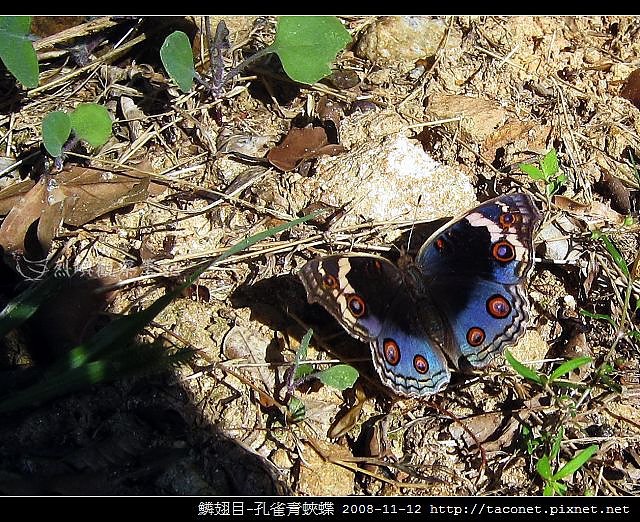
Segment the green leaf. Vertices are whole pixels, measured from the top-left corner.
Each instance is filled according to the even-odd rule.
[[[341,391],[353,386],[359,375],[358,371],[354,368],[345,364],[340,364],[317,373],[315,376],[324,384],[335,388]]]
[[[543,492],[543,496],[553,496],[555,488],[554,487],[555,483],[551,482],[546,482],[544,486]]]
[[[301,360],[305,360],[307,357],[307,352],[310,340],[313,334],[313,329],[308,329],[301,341],[300,346],[296,354],[295,362],[296,366]]]
[[[509,350],[505,350],[504,354],[505,358],[517,373],[518,373],[524,378],[532,381],[538,384],[543,385],[544,383],[542,377],[537,373],[515,359]]]
[[[530,177],[535,180],[545,180],[546,178],[544,172],[534,165],[525,163],[521,163],[519,166],[520,170],[526,174]]]
[[[0,58],[12,75],[26,87],[31,88],[37,87],[39,82],[39,70],[36,52],[29,37],[31,18],[27,16],[2,16],[0,19]]]
[[[291,398],[287,406],[291,420],[294,422],[298,422],[304,419],[306,413],[306,409],[304,403],[296,397],[291,397]]]
[[[162,62],[169,75],[178,85],[181,91],[187,92],[191,89],[195,72],[193,58],[193,53],[188,36],[183,31],[176,31],[167,36],[160,50],[160,54]]]
[[[69,116],[71,121],[71,126],[77,138],[84,140],[89,143],[92,147],[98,147],[104,144],[108,140],[111,135],[112,129],[112,120],[107,110],[104,106],[93,103],[80,103]]]
[[[336,58],[337,53],[345,47],[351,40],[350,34],[336,17],[332,16],[279,16],[275,40],[268,49],[278,54],[286,74],[295,81],[308,84],[312,84],[331,73],[330,65]]]
[[[599,449],[597,445],[591,445],[578,454],[553,475],[552,480],[559,480],[568,477],[583,466]]]
[[[580,314],[593,319],[602,320],[607,321],[615,330],[616,326],[616,325],[612,318],[609,315],[605,314],[599,314],[590,312],[584,309],[580,309]]]
[[[567,486],[564,483],[560,482],[552,481],[551,484],[555,492],[559,495],[563,496],[565,495],[567,490]]]
[[[552,476],[550,461],[548,456],[545,455],[539,459],[536,464],[536,469],[538,473],[542,478],[546,480],[550,480]]]
[[[593,231],[591,236],[595,239],[598,239],[604,243],[605,247],[611,256],[616,265],[618,266],[625,276],[630,277],[629,269],[626,262],[622,256],[619,251],[607,235],[599,231]]]
[[[561,448],[561,444],[564,437],[564,428],[565,427],[561,426],[555,436],[553,442],[550,454],[550,459],[555,460],[559,454]]]
[[[580,357],[578,358],[572,359],[563,363],[557,368],[552,372],[548,379],[549,384],[550,383],[569,373],[582,366],[591,362],[593,358],[587,357]]]
[[[55,111],[47,114],[42,121],[42,137],[45,148],[50,155],[54,157],[59,157],[62,153],[62,148],[70,136],[71,130],[71,119],[64,111]]]
[[[294,375],[294,379],[297,380],[307,376],[313,373],[314,369],[312,365],[308,363],[304,363],[304,364],[297,365],[295,371]]]
[[[559,166],[556,152],[553,147],[543,158],[540,163],[540,167],[546,178],[550,178],[558,172]]]

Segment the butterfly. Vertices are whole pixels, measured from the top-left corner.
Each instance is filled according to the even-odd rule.
[[[447,386],[451,377],[450,366],[484,368],[524,334],[528,318],[528,300],[525,286],[534,261],[533,234],[541,217],[530,195],[512,192],[487,201],[441,227],[423,244],[413,262],[403,269],[381,256],[353,254],[324,256],[308,261],[298,273],[310,303],[320,303],[355,338],[369,343],[374,366],[384,384],[399,395],[425,397],[435,394]]]

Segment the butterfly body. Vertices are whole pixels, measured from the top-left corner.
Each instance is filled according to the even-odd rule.
[[[404,271],[382,257],[370,255],[334,255],[313,259],[304,265],[299,274],[307,292],[308,301],[321,303],[351,335],[370,344],[374,365],[384,384],[399,394],[410,396],[429,396],[445,388],[450,380],[449,362],[458,367],[463,363],[479,369],[486,366],[524,333],[529,313],[525,283],[533,264],[533,232],[541,217],[528,194],[515,193],[501,196],[480,205],[437,231],[422,246],[412,264]]]

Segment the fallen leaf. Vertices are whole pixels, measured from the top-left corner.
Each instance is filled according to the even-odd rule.
[[[5,209],[10,203],[14,203],[0,227],[0,245],[6,253],[22,255],[26,252],[25,239],[29,228],[38,220],[37,232],[38,240],[45,255],[48,251],[51,243],[62,223],[74,226],[80,226],[108,212],[145,200],[148,195],[149,175],[137,171],[117,172],[91,168],[73,167],[54,175],[45,175],[34,185],[29,188],[27,183],[21,182],[0,192],[0,201]]]
[[[274,166],[284,171],[289,171],[294,169],[302,160],[314,158],[324,155],[337,155],[345,150],[343,146],[329,143],[325,128],[308,126],[304,128],[291,128],[289,132],[281,144],[271,149],[267,155],[268,161]]]
[[[626,81],[623,87],[620,92],[620,96],[628,100],[637,107],[640,108],[640,69],[636,69],[631,72]]]
[[[35,185],[35,181],[28,179],[14,184],[0,190],[0,215],[7,215],[11,210],[30,189]]]
[[[629,214],[631,210],[630,192],[628,187],[623,182],[621,179],[605,171],[602,175],[600,182],[596,184],[594,188],[602,195],[610,200],[612,209],[623,214]]]

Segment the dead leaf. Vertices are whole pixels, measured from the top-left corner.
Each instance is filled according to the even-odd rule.
[[[630,192],[628,187],[623,182],[621,179],[605,171],[602,175],[600,182],[595,185],[596,190],[611,201],[611,206],[614,210],[624,214],[629,214],[631,210]]]
[[[291,128],[289,132],[281,144],[271,149],[267,155],[268,161],[274,166],[286,172],[294,169],[302,160],[314,158],[324,155],[337,155],[345,150],[343,146],[329,143],[325,128],[308,126],[304,128]]]
[[[35,185],[35,181],[28,179],[19,182],[0,190],[0,215],[7,215],[11,210],[30,189]]]
[[[578,217],[587,224],[589,230],[594,230],[602,227],[606,225],[622,225],[625,221],[625,217],[611,208],[606,204],[595,200],[588,203],[584,203],[576,201],[564,196],[554,196],[553,202],[558,208],[569,211],[575,216]]]
[[[0,244],[8,254],[25,254],[25,239],[27,232],[34,222],[39,220],[37,230],[38,239],[45,255],[62,222],[74,226],[80,226],[110,211],[145,200],[148,195],[149,175],[137,171],[117,172],[91,168],[73,167],[57,174],[42,176],[39,181],[26,192],[28,184],[21,182],[18,187],[4,189],[0,195],[6,195],[5,202],[15,202],[0,227]]]
[[[222,346],[222,350],[225,356],[229,359],[245,359],[250,363],[259,366],[252,368],[252,372],[258,373],[264,385],[264,389],[269,392],[274,390],[275,386],[275,376],[273,371],[269,369],[266,359],[267,350],[271,342],[271,338],[266,335],[252,324],[244,324],[240,323],[235,325],[228,331],[223,340]]]
[[[340,144],[340,124],[344,114],[344,112],[340,105],[324,96],[322,96],[316,105],[316,110],[318,117],[323,123],[325,127],[329,126],[333,128],[335,135],[335,142]]]
[[[620,92],[620,96],[628,100],[638,108],[640,108],[640,69],[635,69],[628,77],[625,84]]]
[[[340,415],[339,415],[331,426],[328,433],[328,438],[336,439],[345,434],[355,426],[359,417],[366,400],[366,397],[360,385],[356,386],[356,403]]]
[[[483,144],[483,153],[488,157],[494,157],[498,148],[505,148],[508,144],[515,143],[515,150],[526,150],[532,152],[542,154],[546,151],[547,142],[551,132],[551,126],[543,126],[533,122],[524,122],[514,118],[509,118],[505,123],[487,137]]]
[[[129,137],[132,142],[139,138],[143,131],[142,121],[147,117],[142,110],[136,105],[132,98],[123,95],[120,99],[120,104],[124,119],[129,120],[127,123],[130,133]]]

